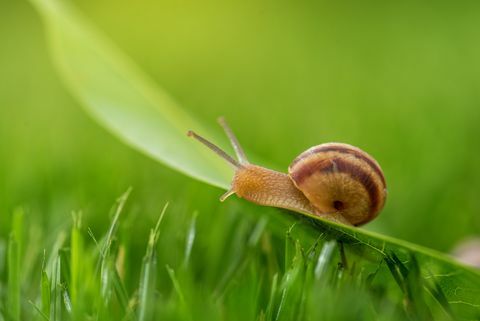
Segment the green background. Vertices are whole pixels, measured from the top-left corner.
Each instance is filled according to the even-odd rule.
[[[75,1],[76,5],[147,73],[193,115],[212,127],[218,115],[226,116],[246,149],[284,171],[295,156],[310,146],[331,141],[347,142],[365,149],[379,161],[385,172],[389,193],[386,208],[376,221],[365,228],[448,252],[457,241],[479,232],[480,138],[480,43],[480,9],[477,3],[419,2],[386,3],[346,1],[299,2],[275,1],[215,2],[179,1]],[[51,63],[40,19],[29,4],[21,1],[3,1],[0,13],[0,193],[1,233],[6,236],[9,215],[16,206],[24,206],[34,223],[49,226],[69,224],[71,210],[82,210],[92,226],[101,226],[109,220],[106,214],[114,199],[130,186],[134,188],[135,202],[144,209],[145,227],[154,219],[154,210],[168,200],[191,211],[202,207],[207,221],[209,211],[217,207],[217,198],[222,192],[182,176],[124,146],[87,116],[62,85]],[[193,189],[202,202],[182,202]],[[224,206],[232,206],[238,201],[231,199]]]

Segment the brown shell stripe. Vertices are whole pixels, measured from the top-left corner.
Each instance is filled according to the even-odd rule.
[[[291,174],[292,179],[299,185],[307,178],[311,176],[314,172],[329,173],[343,173],[347,174],[352,178],[363,185],[369,196],[371,204],[370,215],[374,214],[382,204],[380,204],[380,197],[381,191],[370,174],[361,167],[352,163],[351,161],[336,157],[337,158],[333,158],[320,160],[316,162],[312,162],[311,166],[302,166],[301,168],[297,168],[297,172]]]
[[[353,156],[366,162],[379,177],[383,184],[386,189],[386,183],[385,178],[382,171],[376,162],[369,157],[365,152],[360,151],[355,148],[345,146],[342,144],[335,145],[335,144],[327,145],[321,145],[308,151],[301,154],[291,163],[290,168],[292,168],[300,161],[314,154],[321,152],[336,152],[344,154],[348,154]]]

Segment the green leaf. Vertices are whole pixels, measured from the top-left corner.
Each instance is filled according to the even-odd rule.
[[[93,117],[115,135],[131,146],[177,170],[215,186],[227,188],[231,173],[224,162],[198,144],[193,143],[186,138],[185,133],[188,129],[194,129],[204,134],[211,135],[207,128],[203,127],[178,106],[166,92],[157,86],[124,55],[82,18],[72,7],[68,7],[64,2],[52,0],[31,0],[42,16],[47,27],[54,61],[63,80],[70,91]],[[437,293],[443,293],[433,297],[442,298],[442,307],[448,303],[454,314],[462,318],[477,318],[480,314],[480,275],[479,271],[462,265],[444,254],[400,240],[360,229],[324,221],[316,217],[304,215],[310,226],[314,227],[309,233],[318,234],[318,228],[329,237],[338,239],[367,259],[374,259],[379,262],[392,257],[392,253],[402,261],[406,268],[414,271],[418,261],[419,273],[424,280],[432,280]],[[416,260],[413,266],[408,259],[415,255]]]
[[[221,160],[201,146],[192,143],[185,133],[192,128],[208,135],[208,130],[182,110],[168,94],[157,86],[112,44],[84,21],[80,14],[64,2],[52,0],[31,0],[43,17],[47,28],[54,62],[68,89],[82,104],[92,117],[129,145],[173,168],[190,176],[216,186],[226,188],[229,184],[231,169]]]

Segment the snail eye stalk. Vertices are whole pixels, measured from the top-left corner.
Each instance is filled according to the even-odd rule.
[[[241,167],[240,163],[229,155],[219,147],[213,143],[199,135],[190,129],[187,133],[187,136],[191,137],[195,139],[207,147],[225,160],[236,169],[240,167]]]
[[[249,164],[249,162],[242,147],[241,146],[237,138],[231,129],[228,125],[224,117],[220,117],[217,122],[221,125],[230,141],[231,144],[234,149],[235,152],[238,160],[241,164]]]

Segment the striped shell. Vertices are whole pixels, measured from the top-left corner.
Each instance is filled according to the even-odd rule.
[[[383,173],[379,165],[370,155],[358,148],[347,144],[339,143],[328,143],[312,147],[298,156],[289,167],[289,175],[296,186],[309,200],[320,213],[339,213],[354,225],[362,225],[374,219],[383,207],[386,199],[386,185]]]

